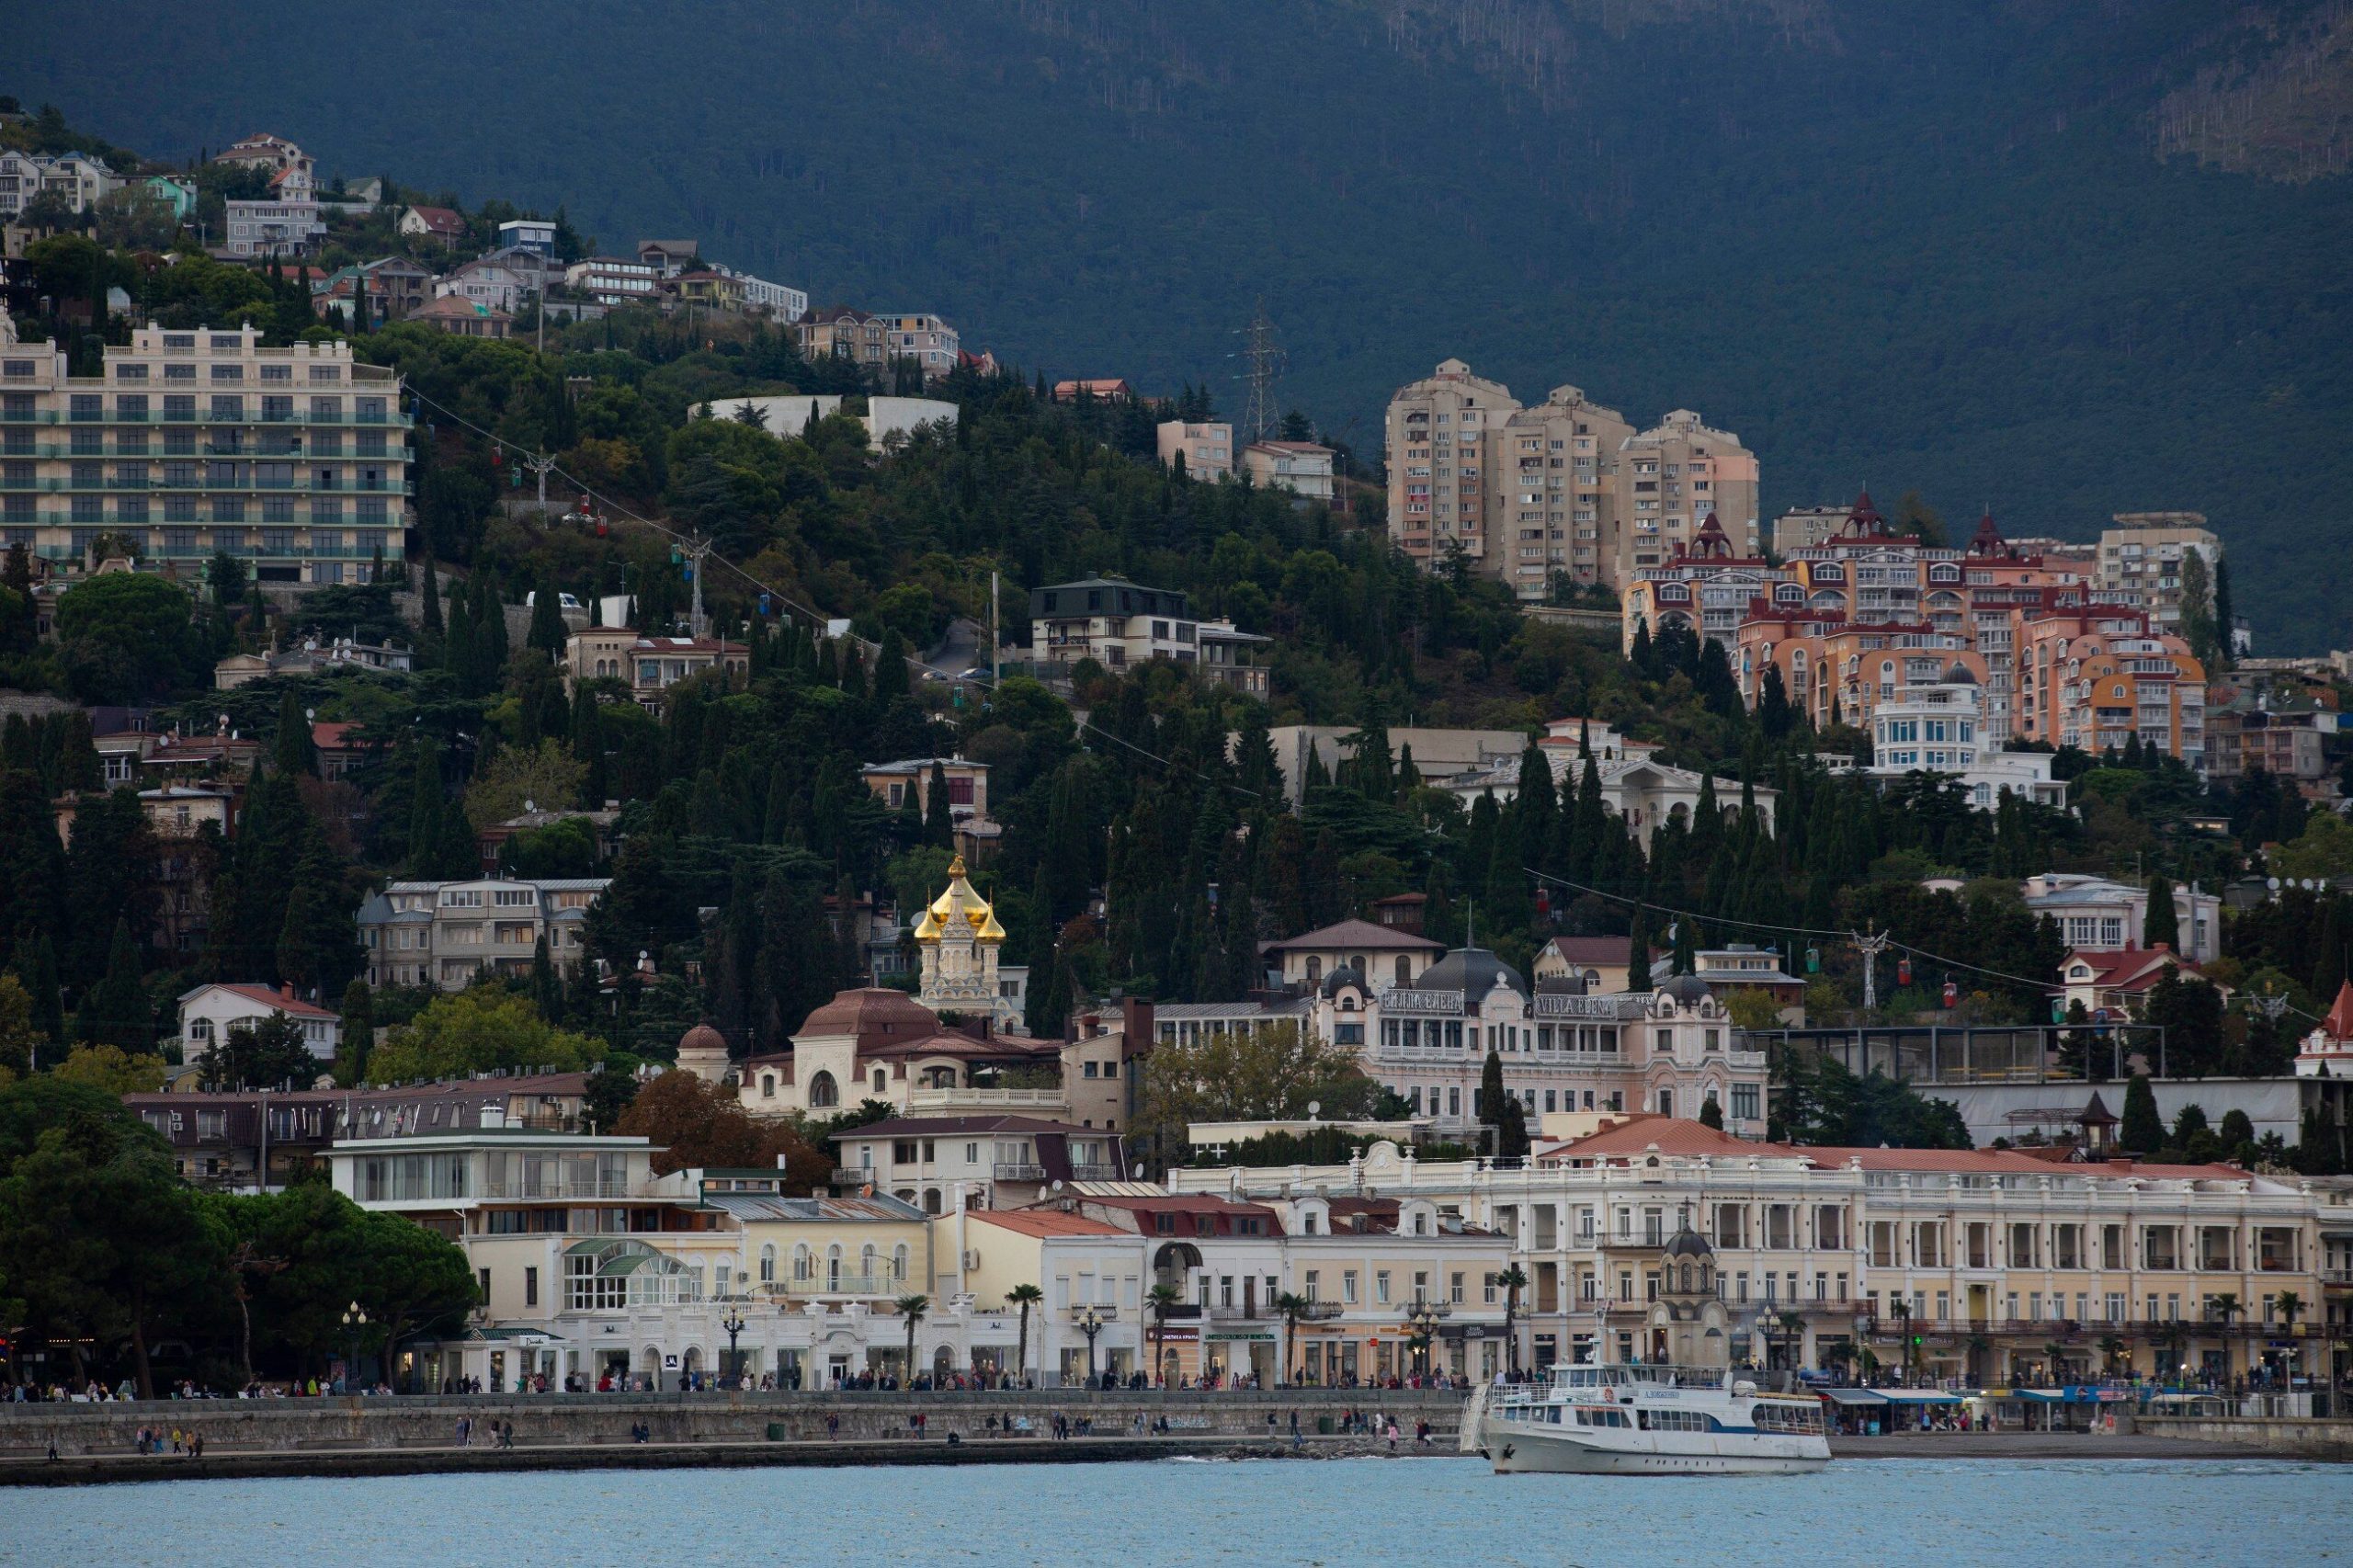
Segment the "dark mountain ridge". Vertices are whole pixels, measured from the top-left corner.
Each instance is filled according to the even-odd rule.
[[[1121,374],[1155,392],[1232,375],[1237,330],[1263,297],[1290,350],[1284,399],[1369,449],[1389,389],[1455,354],[1531,398],[1570,381],[1641,421],[1684,405],[1738,433],[1763,457],[1767,510],[1917,487],[1950,517],[1990,503],[2011,533],[2090,537],[2114,510],[2198,508],[2222,532],[2263,652],[2304,651],[2353,641],[2352,184],[2327,171],[2342,0],[2217,12],[2186,0],[1299,0],[1290,5],[868,0],[836,7],[720,0],[681,11],[529,0],[418,0],[384,28],[285,0],[196,6],[127,0],[103,16],[49,6],[19,19],[15,89],[123,142],[176,156],[266,127],[301,139],[325,168],[554,207],[612,246],[642,234],[692,233],[714,255],[834,301],[941,311],[1002,357],[1063,374]]]

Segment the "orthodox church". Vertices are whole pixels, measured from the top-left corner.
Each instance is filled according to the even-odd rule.
[[[1012,1000],[1000,993],[999,955],[1006,934],[990,906],[972,886],[961,854],[950,863],[948,887],[931,903],[912,933],[922,953],[917,1002],[936,1013],[953,1013],[972,1019],[989,1018],[997,1030],[1018,1032],[1022,1020]]]

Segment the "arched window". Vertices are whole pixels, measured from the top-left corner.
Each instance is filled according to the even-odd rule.
[[[909,1247],[904,1243],[895,1247],[892,1256],[892,1278],[894,1282],[903,1284],[906,1281],[910,1257]],[[930,1196],[931,1211],[938,1212],[938,1199],[936,1188]]]
[[[1400,987],[1407,986],[1410,983],[1410,957],[1402,955],[1396,958],[1394,964],[1394,983]]]
[[[813,1108],[838,1107],[840,1101],[840,1095],[835,1079],[829,1072],[821,1070],[811,1078],[808,1094],[808,1103]]]
[[[1306,961],[1306,978],[1310,984],[1320,982],[1322,975],[1322,968],[1320,957],[1311,955]]]
[[[797,1244],[792,1254],[792,1278],[797,1283],[807,1284],[813,1278],[813,1256],[808,1244]]]
[[[826,1287],[828,1290],[838,1290],[841,1286],[842,1264],[843,1260],[842,1248],[836,1244],[828,1247],[826,1257]]]
[[[887,1077],[885,1069],[877,1067],[872,1074],[872,1088],[879,1095],[887,1093]]]
[[[859,1273],[870,1282],[877,1274],[878,1250],[874,1244],[867,1244],[861,1249]]]
[[[775,1095],[776,1080],[774,1074],[763,1074],[760,1080],[762,1098],[773,1098]]]
[[[760,1250],[758,1263],[758,1278],[762,1284],[771,1284],[776,1281],[777,1250],[774,1244],[764,1244]]]

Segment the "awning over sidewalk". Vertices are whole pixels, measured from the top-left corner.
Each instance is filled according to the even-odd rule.
[[[1889,1403],[1931,1405],[1954,1405],[1961,1403],[1961,1395],[1937,1391],[1897,1389],[1880,1391]]]
[[[1886,1399],[1877,1391],[1847,1387],[1829,1387],[1816,1391],[1840,1405],[1875,1405],[1887,1403]]]

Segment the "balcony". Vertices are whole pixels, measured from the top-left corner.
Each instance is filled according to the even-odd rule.
[[[1092,1311],[1099,1321],[1107,1323],[1119,1321],[1118,1309],[1113,1304],[1097,1302],[1094,1303],[1073,1303],[1065,1309],[1067,1316],[1074,1322],[1088,1312]]]
[[[1000,1182],[1042,1182],[1047,1178],[1043,1166],[1034,1164],[1017,1164],[998,1163],[993,1165],[993,1178]]]
[[[1072,1167],[1072,1179],[1075,1181],[1108,1182],[1123,1179],[1123,1172],[1117,1164],[1074,1164]]]
[[[1312,1301],[1299,1313],[1300,1321],[1314,1323],[1336,1321],[1344,1315],[1344,1305],[1337,1301]]]
[[[1060,1089],[1016,1089],[980,1087],[933,1087],[910,1089],[908,1096],[909,1111],[993,1110],[1062,1110],[1066,1103]]]

